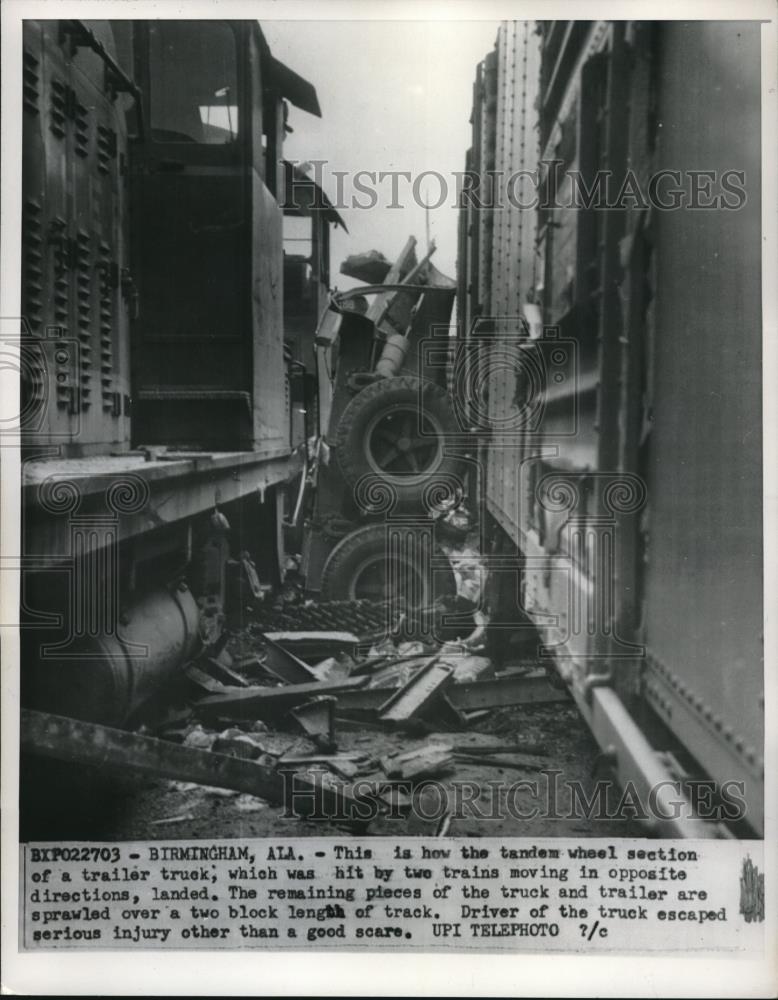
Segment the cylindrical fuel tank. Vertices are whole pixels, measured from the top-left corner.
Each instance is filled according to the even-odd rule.
[[[113,634],[75,635],[59,641],[47,630],[36,630],[23,638],[22,671],[22,703],[29,707],[108,725],[122,726],[194,654],[199,641],[198,626],[199,610],[193,595],[184,583],[175,587],[150,591],[123,613]]]

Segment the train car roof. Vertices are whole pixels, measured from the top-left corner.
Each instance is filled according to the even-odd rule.
[[[325,220],[343,228],[348,233],[346,224],[321,187],[303,169],[289,161],[284,160],[285,176],[285,195],[284,204],[290,209],[295,209],[301,214],[310,214],[315,211],[321,211]]]
[[[286,98],[298,108],[318,117],[322,116],[317,94],[315,87],[294,71],[270,55],[270,74],[277,86],[281,96]]]
[[[276,86],[282,97],[287,99],[298,108],[318,117],[323,117],[315,87],[296,72],[274,57],[271,51],[258,22],[254,22],[260,40],[263,57],[269,70],[269,78]]]

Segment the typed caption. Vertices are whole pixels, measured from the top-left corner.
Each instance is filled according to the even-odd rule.
[[[21,945],[26,950],[81,949],[149,949],[364,948],[598,951],[660,951],[719,950],[754,953],[763,950],[762,842],[530,839],[313,839],[293,841],[247,840],[21,845]]]

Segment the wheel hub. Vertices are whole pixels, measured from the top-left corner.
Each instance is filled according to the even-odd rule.
[[[439,461],[441,450],[440,430],[427,414],[420,414],[416,409],[398,409],[382,414],[371,423],[365,436],[364,449],[369,463],[376,471],[389,476],[412,477],[427,474]]]

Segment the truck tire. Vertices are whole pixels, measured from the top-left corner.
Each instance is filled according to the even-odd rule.
[[[451,452],[450,437],[460,432],[444,389],[430,382],[423,382],[411,376],[399,376],[378,381],[359,392],[349,403],[343,412],[335,436],[335,444],[338,463],[345,480],[352,489],[366,477],[377,477],[388,486],[397,507],[422,507],[425,488],[436,481],[449,482],[456,478],[462,464],[461,457]]]
[[[326,560],[321,579],[321,599],[325,601],[366,599],[376,602],[387,601],[410,608],[428,607],[439,597],[451,597],[457,592],[454,574],[443,553],[434,545],[429,534],[409,528],[402,539],[402,551],[393,555],[388,549],[388,531],[400,530],[383,523],[369,525],[355,530],[338,542]],[[431,567],[432,556],[436,565]]]

